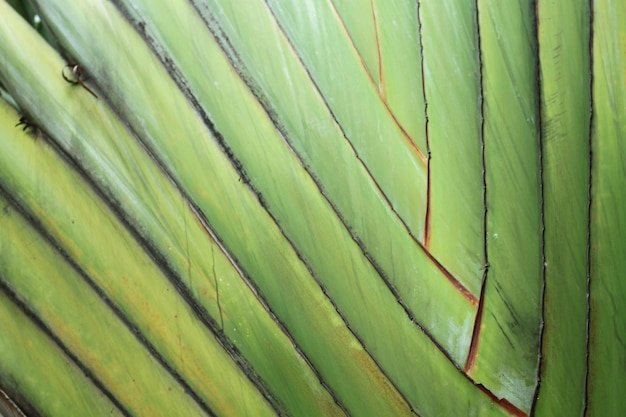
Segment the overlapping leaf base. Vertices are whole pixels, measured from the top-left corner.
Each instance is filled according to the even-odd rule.
[[[624,257],[626,166],[625,72],[626,28],[617,15],[626,13],[623,0],[577,1],[567,7],[555,0],[507,3],[497,1],[231,0],[87,0],[73,3],[32,1],[63,57],[5,3],[0,3],[0,81],[8,93],[0,106],[0,386],[28,415],[221,416],[496,416],[615,415],[626,406],[617,391],[626,384]],[[79,65],[84,73],[73,85],[61,76],[66,64]]]

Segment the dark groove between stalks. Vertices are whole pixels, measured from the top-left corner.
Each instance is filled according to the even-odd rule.
[[[489,265],[487,259],[487,240],[486,217],[487,213],[486,194],[486,176],[484,154],[484,111],[482,65],[480,34],[477,32],[478,41],[479,63],[480,103],[481,133],[480,132],[483,173],[483,197],[484,215],[483,219],[484,233],[485,238],[483,242],[485,258],[484,259],[485,264],[478,306],[467,360],[462,370],[460,365],[456,366],[464,377],[474,383],[474,381],[466,374],[473,363],[475,351],[478,342],[479,326],[481,322],[484,299],[484,292],[487,272]],[[421,14],[421,1],[417,0],[418,23],[420,46],[423,95],[425,106],[426,133],[427,147],[429,143],[428,124],[428,104],[425,85],[424,56]],[[479,388],[491,398],[496,398],[486,387],[480,385]],[[430,166],[431,154],[430,149],[428,149],[429,189],[430,194]],[[476,3],[476,22],[478,31],[478,7]]]
[[[590,102],[589,113],[589,121],[588,144],[589,149],[588,170],[588,188],[587,239],[586,264],[587,262],[586,279],[586,318],[587,316],[585,334],[586,350],[585,361],[584,394],[582,416],[587,416],[589,404],[590,377],[589,373],[590,363],[591,314],[592,316],[591,299],[592,251],[591,252],[592,238],[593,191],[593,135],[595,119],[594,84],[595,84],[594,71],[594,44],[595,34],[594,1],[589,0],[589,17],[588,21],[589,27],[589,72],[590,76],[588,89]]]
[[[482,40],[480,28],[480,12],[479,1],[476,0],[474,4],[475,10],[476,36],[477,41],[479,73],[479,93],[480,125],[481,162],[482,168],[483,211],[483,240],[484,266],[480,294],[478,309],[476,314],[471,343],[466,363],[464,368],[465,372],[469,372],[474,363],[476,357],[480,335],[480,327],[482,323],[482,319],[485,293],[489,268],[488,245],[488,214],[486,158],[485,135],[485,121],[484,112],[485,108],[484,91],[484,70]]]
[[[505,398],[499,399],[493,392],[483,385],[475,382],[467,373],[474,364],[478,350],[478,346],[480,339],[480,328],[482,321],[488,275],[490,265],[488,253],[488,197],[486,151],[485,140],[485,107],[484,84],[484,72],[483,51],[480,21],[480,13],[479,0],[475,0],[475,17],[478,55],[479,75],[479,97],[480,119],[481,162],[482,166],[483,212],[483,237],[484,267],[482,279],[479,303],[473,330],[472,339],[466,363],[462,374],[470,381],[493,402],[503,409],[515,416],[527,416],[524,412],[511,403]],[[508,336],[503,332],[503,333],[508,340]]]
[[[541,388],[542,378],[542,372],[544,368],[543,345],[545,333],[545,324],[546,310],[545,306],[546,292],[546,266],[545,243],[545,191],[544,162],[544,153],[545,147],[542,103],[544,98],[542,90],[541,63],[539,31],[540,21],[538,6],[539,0],[533,0],[535,44],[534,43],[535,57],[535,78],[537,94],[536,99],[537,124],[539,128],[538,136],[539,154],[539,178],[540,200],[541,254],[541,288],[540,303],[541,319],[539,331],[538,362],[536,377],[536,385],[531,404],[530,414],[534,415],[535,410]]]
[[[300,357],[307,365],[316,377],[321,386],[329,392],[329,394],[335,403],[344,413],[347,417],[351,417],[343,405],[323,379],[313,364],[302,350],[285,326],[262,297],[254,283],[248,282],[248,283],[260,302],[264,307],[271,318],[277,325],[290,342]],[[250,281],[248,277],[240,267],[237,259],[231,254],[226,252],[221,242],[216,239],[218,239],[211,230],[211,235],[225,252],[226,255],[238,272],[242,280],[246,281]],[[204,219],[192,208],[205,228],[209,229]]]
[[[9,401],[19,412],[19,417],[44,417],[39,410],[35,408],[34,404],[20,392],[15,389],[15,385],[8,385],[15,382],[13,378],[9,378],[5,374],[4,379],[0,379],[0,396],[4,397],[4,401]],[[0,281],[2,281],[1,276]]]
[[[417,0],[416,4],[417,8],[418,33],[420,56],[420,65],[422,88],[422,94],[424,102],[425,132],[425,139],[427,154],[427,198],[425,219],[424,228],[424,249],[429,248],[430,237],[431,200],[431,159],[432,157],[430,147],[429,127],[428,106],[428,102],[426,90],[423,40],[421,12],[421,0]]]

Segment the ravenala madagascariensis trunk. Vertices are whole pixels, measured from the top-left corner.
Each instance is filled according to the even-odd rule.
[[[618,416],[626,407],[626,209],[626,2],[622,0],[571,1],[351,0],[83,0],[34,0],[20,15],[5,2],[0,3],[0,313],[0,382],[4,415],[53,416]],[[39,33],[29,23],[35,12],[44,24]]]

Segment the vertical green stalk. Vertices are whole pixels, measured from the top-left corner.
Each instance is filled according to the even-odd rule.
[[[506,4],[498,1],[478,1],[483,70],[485,166],[487,194],[487,229],[489,267],[485,287],[482,321],[477,341],[476,359],[469,373],[477,383],[483,384],[499,398],[505,398],[516,407],[526,412],[530,409],[535,388],[538,363],[542,267],[539,147],[539,125],[537,105],[537,67],[535,45],[534,11],[529,2],[521,1]]]
[[[589,350],[586,416],[610,416],[622,414],[626,407],[626,396],[623,391],[626,384],[626,282],[624,275],[626,268],[626,195],[626,35],[626,3],[622,0],[594,0],[593,5],[592,47],[593,55],[593,110],[591,212],[591,253],[590,297]]]
[[[564,3],[557,0],[539,0],[537,7],[540,72],[543,149],[545,252],[544,336],[542,342],[542,358],[539,389],[536,395],[535,416],[580,415],[584,407],[587,303],[588,190],[589,186],[589,173],[587,169],[590,153],[589,145],[591,104],[590,89],[591,78],[589,41],[590,31],[589,4],[585,1]]]

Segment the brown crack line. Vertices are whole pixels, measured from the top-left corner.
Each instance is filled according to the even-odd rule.
[[[475,384],[476,387],[483,392],[495,403],[515,417],[530,417],[525,412],[518,408],[514,405],[504,398],[499,398],[481,384]]]
[[[376,43],[378,63],[379,77],[378,89],[381,100],[385,103],[387,103],[386,96],[385,97],[384,79],[383,64],[381,51],[381,47],[379,35],[379,30],[377,13],[375,7],[374,0],[370,0],[372,11]],[[355,46],[351,38],[350,40],[354,48]],[[363,62],[362,58],[360,62]]]

